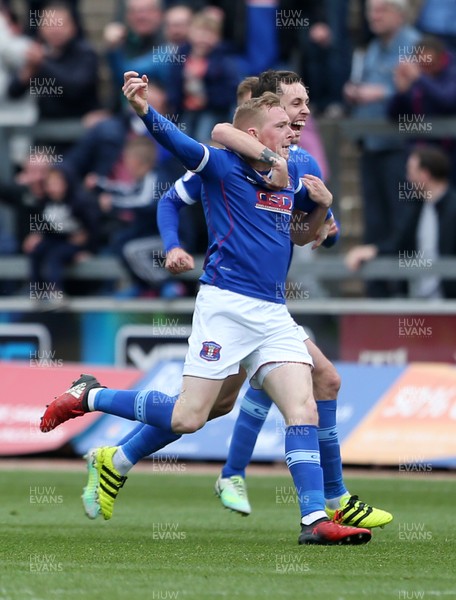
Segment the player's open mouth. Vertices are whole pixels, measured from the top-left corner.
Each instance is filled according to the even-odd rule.
[[[290,124],[291,129],[292,129],[296,132],[300,132],[305,126],[305,120],[298,120]]]

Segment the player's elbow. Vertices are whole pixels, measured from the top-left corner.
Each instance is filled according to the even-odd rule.
[[[300,246],[304,246],[310,242],[309,236],[305,234],[299,233],[290,233],[290,237],[291,241],[294,245]]]
[[[298,237],[293,239],[291,239],[292,243],[295,245],[302,247],[309,243],[308,241],[305,241]]]
[[[226,145],[227,138],[230,128],[232,131],[232,125],[228,123],[220,123],[215,125],[212,131],[211,136],[212,140],[222,145]]]

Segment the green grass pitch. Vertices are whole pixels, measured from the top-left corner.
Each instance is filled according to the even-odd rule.
[[[80,497],[86,473],[52,471],[52,462],[49,471],[0,471],[1,504],[0,600],[68,600],[93,598],[103,600],[170,600],[307,598],[331,600],[383,600],[456,598],[455,479],[436,479],[425,472],[416,478],[348,479],[349,489],[360,497],[394,513],[395,520],[383,530],[374,530],[370,545],[355,547],[326,547],[298,546],[299,512],[294,496],[290,493],[291,479],[285,476],[249,476],[248,481],[253,514],[245,518],[223,509],[213,493],[214,476],[179,473],[133,473],[118,498],[113,519],[90,521],[83,515]]]

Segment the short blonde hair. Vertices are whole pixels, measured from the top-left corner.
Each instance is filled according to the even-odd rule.
[[[257,126],[261,126],[265,116],[265,112],[275,107],[282,107],[279,96],[271,92],[265,92],[263,95],[257,98],[253,98],[242,104],[236,109],[233,120],[233,126],[238,129],[244,130],[250,127]]]

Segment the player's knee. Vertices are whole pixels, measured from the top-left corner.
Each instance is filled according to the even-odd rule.
[[[333,364],[328,361],[325,366],[314,373],[314,391],[316,399],[321,400],[332,399],[336,399],[341,385],[341,378]]]
[[[286,410],[286,414],[284,414],[285,421],[288,426],[318,425],[318,414],[316,402],[312,397],[308,397],[305,402],[299,404],[299,406],[289,407]]]
[[[312,397],[312,399],[307,402],[306,401],[305,411],[305,415],[307,419],[307,423],[314,425],[318,425],[318,412],[316,403],[314,399]]]
[[[172,428],[175,433],[182,434],[187,434],[196,432],[204,426],[206,422],[206,418],[204,416],[196,414],[188,415],[181,415],[181,416],[173,414],[172,424]]]
[[[334,366],[331,364],[327,370],[326,377],[326,385],[328,392],[328,398],[333,399],[337,398],[341,385],[341,380],[340,376]]]

